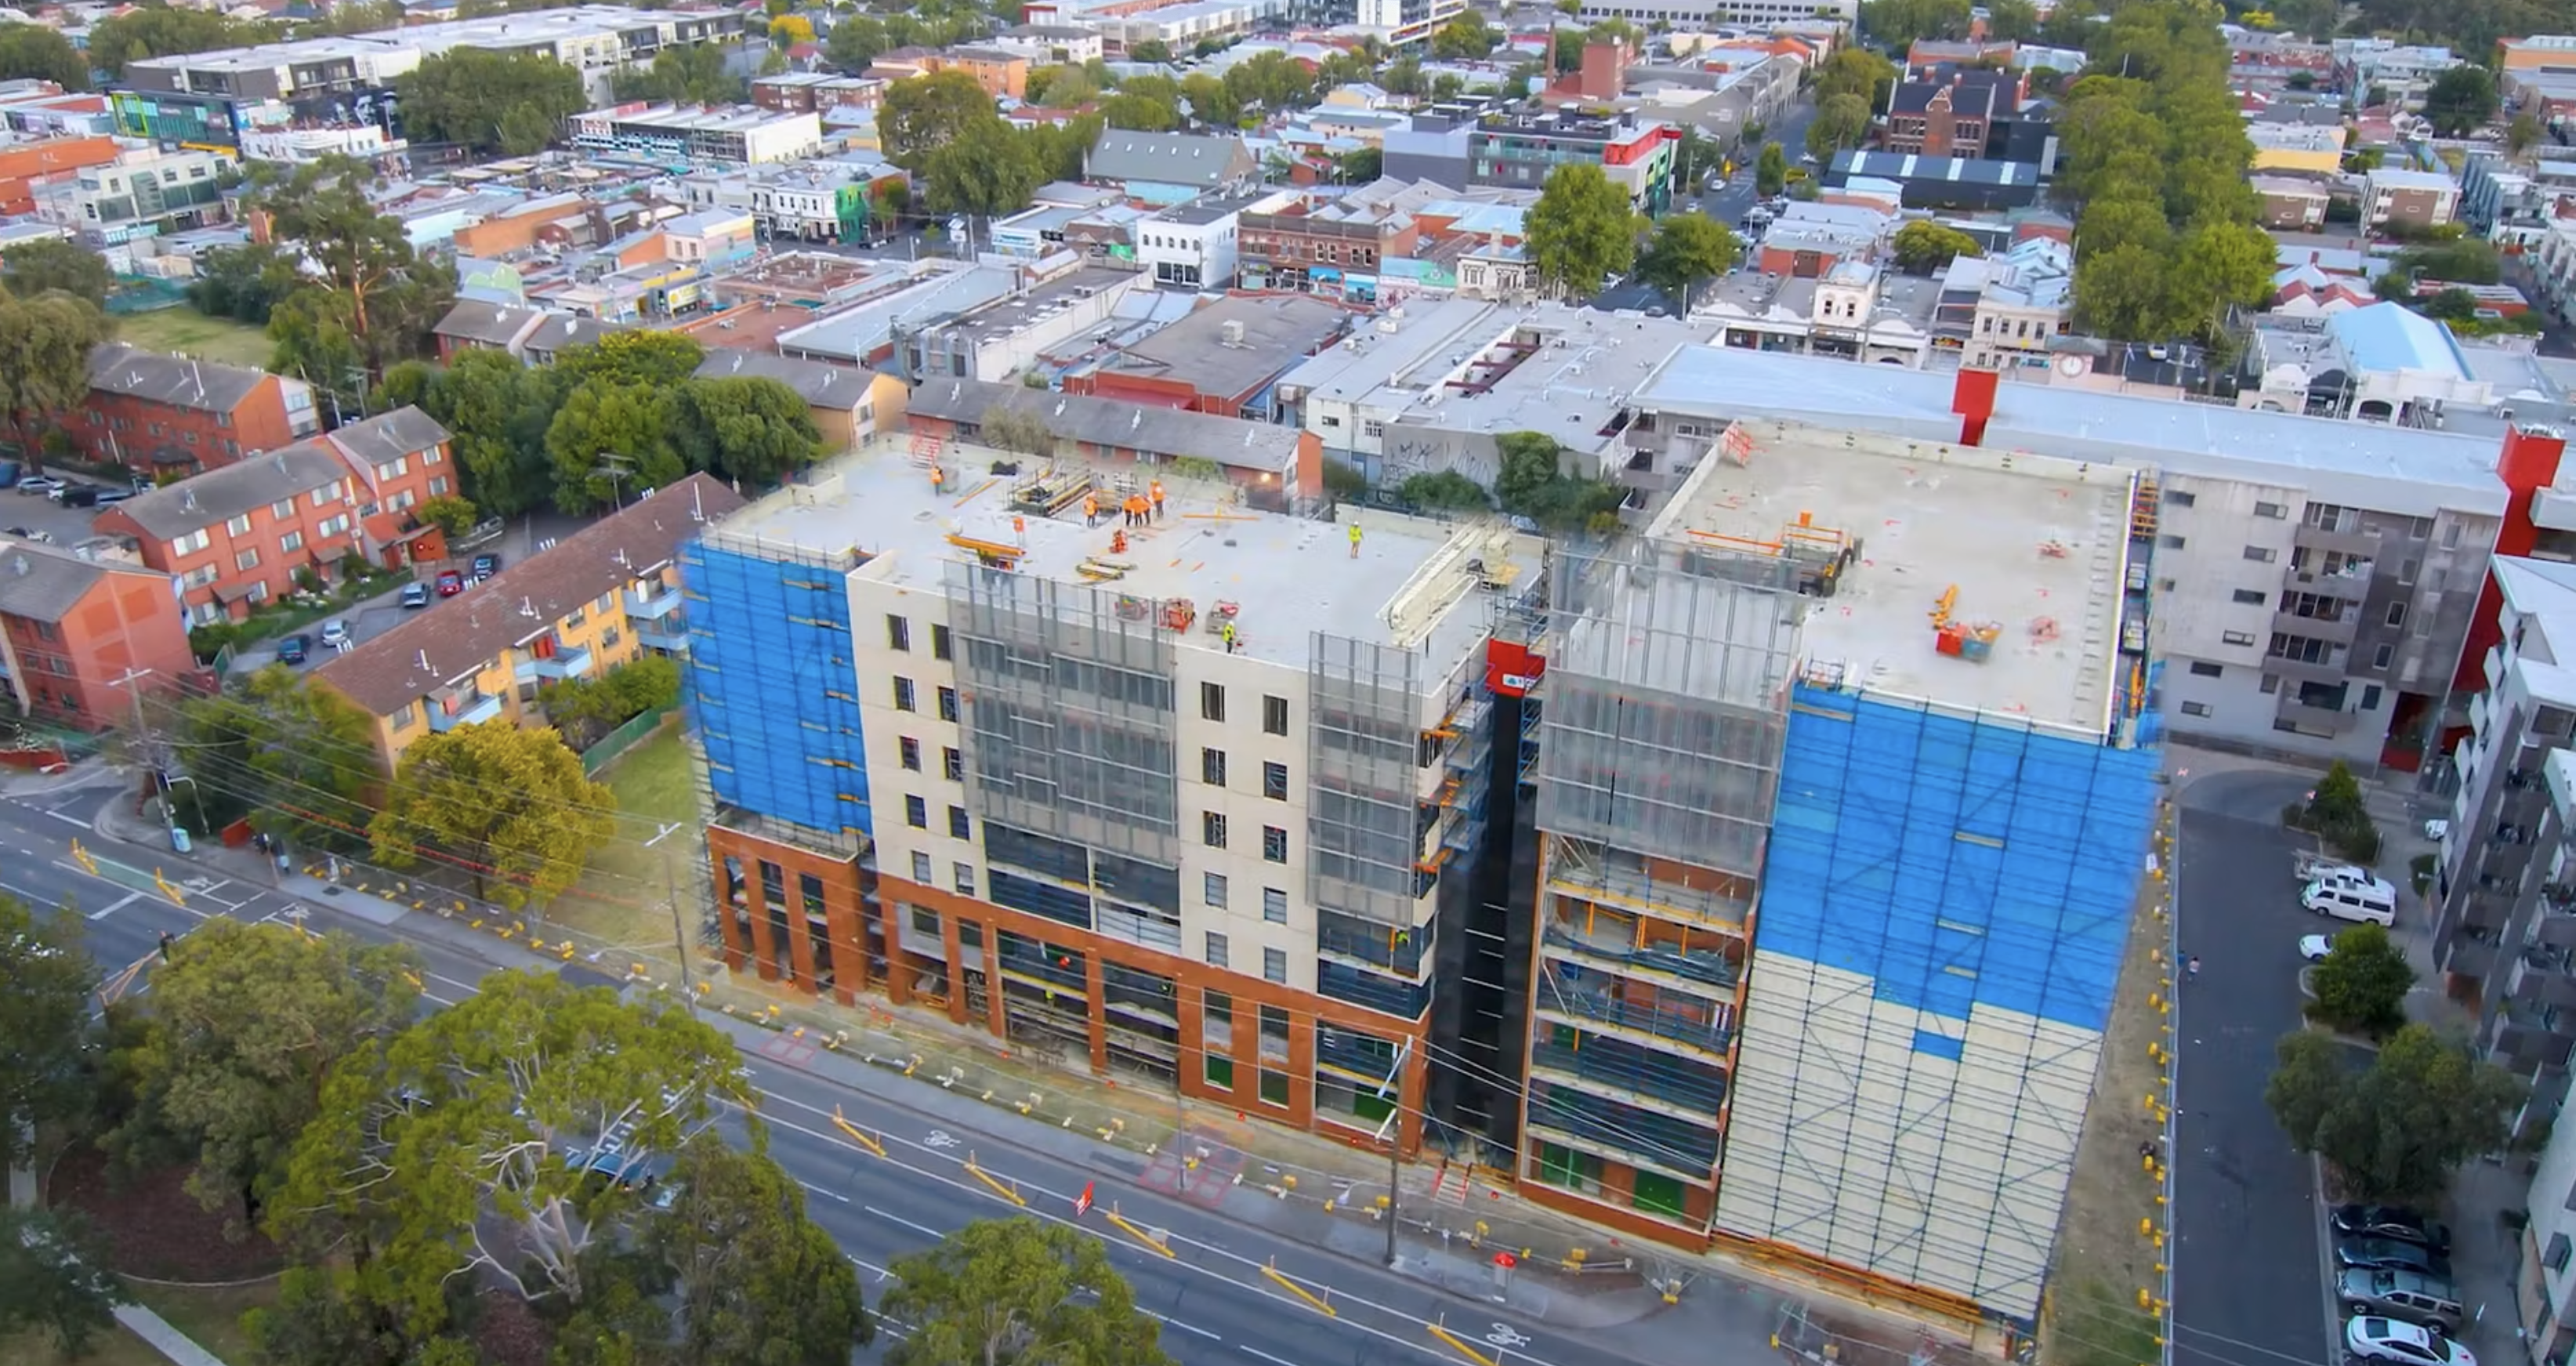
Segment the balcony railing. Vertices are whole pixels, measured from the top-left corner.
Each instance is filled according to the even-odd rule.
[[[1537,1013],[1573,1025],[1618,1033],[1638,1039],[1723,1059],[1731,1042],[1732,1007],[1712,1006],[1699,1010],[1680,1010],[1622,1000],[1590,984],[1600,978],[1577,978],[1577,970],[1559,969],[1548,972],[1536,991]]]
[[[2305,705],[2288,699],[2287,693],[2275,711],[2278,719],[2299,726],[2305,731],[2340,736],[2350,731],[2356,723],[2355,714],[2337,709]]]
[[[1561,950],[1573,958],[1622,974],[1662,976],[1719,989],[1730,995],[1741,975],[1736,965],[1725,954],[1713,951],[1686,952],[1654,947],[1640,947],[1603,935],[1589,935],[1564,924],[1552,924],[1543,931],[1542,942],[1547,949]]]
[[[2360,613],[2357,608],[2344,610],[2338,617],[2327,617],[2304,615],[2289,611],[2275,612],[2271,629],[2280,633],[2327,641],[2348,646],[2357,634]]]
[[[498,719],[503,711],[500,696],[482,694],[470,687],[433,694],[423,700],[433,732],[446,733],[459,727]]]
[[[1546,1039],[1534,1045],[1531,1065],[1538,1074],[1551,1074],[1580,1088],[1606,1090],[1615,1099],[1663,1110],[1682,1118],[1713,1124],[1727,1089],[1721,1071],[1603,1036],[1587,1036],[1579,1046]]]
[[[1712,889],[1690,888],[1679,883],[1648,878],[1640,869],[1618,865],[1597,850],[1576,854],[1560,844],[1559,851],[1548,859],[1547,879],[1551,889],[1586,899],[1667,919],[1692,920],[1733,928],[1741,926],[1752,908],[1749,899]]]
[[[633,620],[657,619],[677,610],[683,601],[684,595],[676,589],[664,589],[648,592],[630,588],[625,592],[625,608],[627,616]]]
[[[640,619],[634,623],[637,641],[642,647],[677,654],[688,652],[690,639],[687,621],[684,615],[675,614],[657,618]]]
[[[559,648],[548,654],[529,653],[523,656],[516,671],[522,682],[530,678],[551,680],[584,676],[591,672],[594,654],[589,647]]]

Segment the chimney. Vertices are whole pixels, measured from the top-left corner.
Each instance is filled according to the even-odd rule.
[[[1970,446],[1981,446],[1987,425],[1994,411],[1999,375],[1997,370],[1964,368],[1957,373],[1951,410],[1962,419],[1959,443]]]
[[[2537,544],[2537,528],[2532,519],[2532,506],[2538,492],[2554,487],[2567,443],[2560,431],[2548,426],[2515,424],[2507,430],[2496,471],[2508,494],[2493,550],[2495,556],[2527,556]],[[2473,689],[2483,686],[2483,662],[2486,652],[2502,639],[2500,587],[2491,572],[2481,586],[2477,607],[2455,670],[2454,688]]]

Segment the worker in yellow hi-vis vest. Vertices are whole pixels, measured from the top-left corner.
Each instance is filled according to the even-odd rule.
[[[1353,523],[1348,529],[1348,535],[1351,558],[1356,559],[1359,553],[1362,537],[1362,532],[1359,524]]]

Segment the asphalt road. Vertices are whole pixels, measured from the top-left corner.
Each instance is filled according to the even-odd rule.
[[[1745,152],[1736,175],[1681,207],[1696,209],[1745,238],[1742,221],[1760,199],[1756,192],[1754,164],[1759,147]],[[1677,310],[1677,300],[1659,289],[1630,279],[1602,291],[1592,301],[1596,309],[1640,311],[1658,308]],[[1765,141],[1779,140],[1794,167],[1804,149],[1805,129],[1815,113],[1813,103],[1803,100],[1795,104],[1765,133]]]
[[[2243,1366],[2262,1361],[2322,1362],[2338,1359],[2325,1335],[2333,1320],[2322,1267],[2323,1241],[2311,1160],[2291,1147],[2263,1099],[2278,1039],[2301,1025],[2297,939],[2320,930],[2320,921],[2298,908],[2290,870],[2293,845],[2277,823],[2280,808],[2300,795],[2308,779],[2269,773],[2224,771],[2182,786],[2177,878],[2181,951],[2203,962],[2197,979],[2184,981],[2179,994],[2173,1310],[2176,1366]]]
[[[775,1158],[813,1194],[809,1210],[862,1270],[872,1304],[882,1296],[886,1265],[974,1219],[1015,1213],[1008,1200],[966,1169],[969,1162],[1026,1202],[1026,1213],[1098,1236],[1135,1289],[1140,1307],[1164,1323],[1163,1348],[1185,1366],[1377,1366],[1392,1361],[1466,1362],[1429,1331],[1438,1322],[1491,1358],[1517,1366],[1571,1366],[1636,1360],[1576,1342],[1562,1332],[1363,1262],[1275,1236],[1139,1184],[1145,1158],[1096,1149],[1080,1162],[1041,1150],[1001,1130],[1004,1117],[976,1111],[942,1118],[901,1098],[819,1077],[772,1055],[814,1050],[765,1031],[744,1055]],[[83,917],[91,952],[108,974],[136,964],[134,991],[146,991],[160,933],[182,935],[217,913],[254,921],[306,914],[311,924],[374,941],[399,940],[420,951],[427,994],[440,1006],[462,999],[492,966],[452,945],[343,913],[326,900],[306,903],[265,887],[167,866],[186,904],[174,904],[155,883],[155,851],[99,838],[87,823],[113,787],[0,799],[0,889],[43,904],[71,904]],[[885,1156],[873,1155],[835,1129],[836,1112],[879,1139]],[[1086,1185],[1095,1186],[1096,1209],[1077,1222],[1071,1206]],[[1168,1253],[1106,1221],[1113,1206]],[[1328,1314],[1269,1277],[1272,1269],[1330,1306]],[[70,847],[78,839],[98,870],[84,869]]]

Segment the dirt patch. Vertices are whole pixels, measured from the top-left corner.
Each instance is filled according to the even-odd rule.
[[[2142,1220],[2158,1218],[2157,1181],[2144,1170],[2141,1146],[2151,1144],[2162,1161],[2164,1121],[2145,1104],[2148,1095],[2166,1095],[2151,1049],[2165,1041],[2158,1002],[2167,991],[2170,962],[2158,959],[2159,951],[2170,953],[2173,926],[2162,914],[2168,883],[2151,877],[2142,884],[2060,1227],[2057,1256],[2041,1325],[2041,1356],[2052,1366],[2128,1366],[2155,1356],[2156,1320],[2135,1307],[2139,1289],[2162,1295],[2161,1252],[2140,1230]],[[2156,830],[2160,864],[2169,871],[2174,823],[2169,807]]]
[[[237,1206],[209,1211],[184,1188],[191,1169],[183,1165],[124,1177],[111,1176],[105,1155],[92,1148],[76,1148],[63,1156],[49,1176],[48,1204],[80,1210],[93,1221],[110,1248],[114,1269],[130,1276],[196,1284],[244,1281],[274,1275],[286,1261],[265,1235],[238,1230],[242,1210]],[[226,1237],[228,1225],[244,1235],[236,1239]]]

